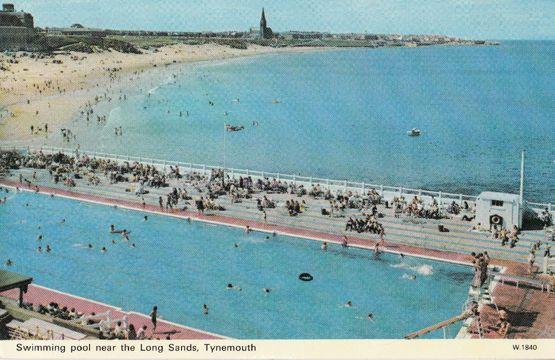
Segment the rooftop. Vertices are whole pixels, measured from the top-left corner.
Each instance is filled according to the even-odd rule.
[[[0,270],[0,292],[12,289],[21,287],[30,284],[34,278],[28,276],[17,273],[4,270]]]

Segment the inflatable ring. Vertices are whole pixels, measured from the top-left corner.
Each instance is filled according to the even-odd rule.
[[[491,218],[491,222],[494,224],[498,225],[501,224],[502,220],[502,218],[501,217],[497,215],[493,215]]]
[[[302,281],[311,281],[313,280],[313,276],[311,274],[307,273],[302,273],[299,275],[299,279]]]

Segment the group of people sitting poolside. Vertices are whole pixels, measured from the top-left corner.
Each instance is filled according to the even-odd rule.
[[[345,227],[345,231],[355,231],[359,233],[368,232],[376,234],[384,234],[384,228],[382,224],[378,222],[377,218],[376,213],[372,214],[365,214],[363,213],[361,218],[357,218],[349,217]]]
[[[399,217],[401,214],[405,214],[409,216],[421,218],[434,219],[441,219],[442,216],[439,205],[435,198],[432,197],[430,202],[426,203],[423,199],[416,196],[409,202],[402,196],[398,197],[394,197],[393,202],[394,211],[395,217]]]
[[[78,311],[73,307],[69,307],[61,305],[56,302],[51,302],[46,305],[41,304],[35,305],[33,303],[23,302],[22,308],[44,315],[63,320],[75,323],[75,324],[98,329],[98,335],[100,339],[140,340],[153,339],[155,335],[156,323],[156,315],[150,315],[153,326],[153,330],[151,334],[147,334],[148,326],[143,324],[137,331],[134,325],[128,322],[127,315],[118,320],[110,320],[106,313],[101,314],[94,312],[87,314]]]
[[[491,231],[491,236],[493,240],[501,241],[501,246],[505,246],[509,243],[510,248],[514,248],[519,239],[518,236],[520,234],[520,230],[515,224],[510,231],[500,225],[493,225]]]

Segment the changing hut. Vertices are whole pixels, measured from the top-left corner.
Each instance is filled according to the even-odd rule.
[[[494,192],[483,192],[477,197],[476,204],[476,222],[480,223],[483,227],[488,227],[490,228],[494,225],[498,225],[505,228],[510,229],[515,225],[519,228],[522,228],[523,204],[519,195],[513,194]]]

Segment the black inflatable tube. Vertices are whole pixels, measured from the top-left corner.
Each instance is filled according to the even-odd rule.
[[[299,279],[302,281],[311,281],[313,280],[313,276],[311,274],[307,273],[302,273],[299,275]]]

